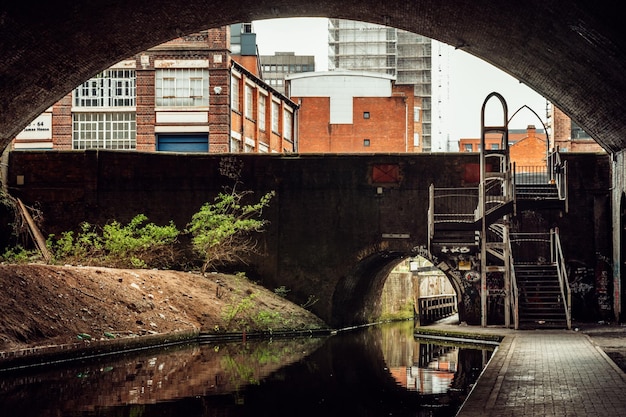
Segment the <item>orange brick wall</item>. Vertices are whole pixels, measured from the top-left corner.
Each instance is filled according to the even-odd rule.
[[[552,106],[552,134],[551,143],[552,147],[558,147],[563,150],[570,150],[569,142],[571,137],[571,120],[568,116],[555,106]]]
[[[546,167],[546,142],[538,137],[536,136],[530,136],[510,146],[510,160],[515,163],[518,170],[522,167]]]
[[[399,152],[413,151],[413,135],[414,131],[413,114],[414,101],[412,87],[408,86],[394,87],[394,94],[390,97],[354,97],[353,102],[353,124],[330,124],[330,99],[326,97],[292,97],[293,101],[301,103],[299,114],[299,153],[344,153]],[[364,118],[364,112],[369,112],[369,119]],[[369,146],[365,146],[365,140],[369,140]]]
[[[300,103],[299,136],[299,151],[315,153],[320,152],[330,152],[330,126],[329,122],[330,108],[330,101],[329,97],[312,97],[300,98],[292,97],[292,100]]]
[[[149,70],[141,70],[141,64],[138,62],[136,72],[136,134],[137,150],[142,151],[156,151],[155,134],[155,125],[156,121],[155,104],[155,72],[153,69]],[[150,56],[150,68],[153,64],[154,56]]]

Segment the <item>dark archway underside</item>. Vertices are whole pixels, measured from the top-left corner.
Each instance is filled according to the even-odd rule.
[[[34,5],[30,2],[4,2],[0,9],[0,136],[3,147],[36,116],[77,85],[115,62],[172,38],[211,27],[261,19],[298,16],[346,18],[383,24],[415,32],[447,43],[485,60],[509,73],[547,98],[583,127],[609,152],[621,151],[626,146],[626,125],[623,121],[626,113],[626,41],[618,2],[601,3],[584,0],[570,0],[513,2],[452,0],[444,3],[432,0],[392,0],[388,2],[328,0],[312,2],[304,0],[222,2],[213,0],[187,0],[183,2],[168,0],[88,1],[52,0]]]

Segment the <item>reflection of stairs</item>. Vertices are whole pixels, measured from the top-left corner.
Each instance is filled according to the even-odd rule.
[[[527,329],[536,328],[567,328],[567,323],[564,304],[561,293],[556,266],[551,264],[539,265],[515,264],[515,272],[519,293],[519,327]]]

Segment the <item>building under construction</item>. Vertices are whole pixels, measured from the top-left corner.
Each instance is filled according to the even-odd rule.
[[[337,69],[381,72],[396,77],[396,85],[414,85],[414,96],[421,98],[422,105],[420,118],[422,122],[423,130],[415,139],[424,152],[439,150],[433,148],[433,135],[437,133],[433,128],[433,111],[438,114],[445,110],[448,82],[442,79],[447,77],[447,71],[441,71],[440,66],[445,63],[439,43],[420,35],[389,27],[362,22],[339,19],[329,19],[328,29],[329,33],[329,70]],[[433,61],[433,47],[438,51]],[[433,103],[437,103],[437,108],[433,109]],[[435,84],[437,91],[432,91]]]

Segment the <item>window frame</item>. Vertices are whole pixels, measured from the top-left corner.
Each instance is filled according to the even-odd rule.
[[[241,78],[234,73],[231,76],[231,110],[239,113],[241,112],[240,107],[240,102],[239,91],[241,82]]]
[[[187,107],[209,107],[209,72],[207,68],[157,68],[155,71],[155,107],[162,107],[183,108]]]
[[[136,149],[136,116],[134,112],[77,112],[72,114],[72,149],[78,150],[91,149],[99,149],[132,150]]]
[[[271,104],[271,131],[277,134],[280,134],[280,130],[279,132],[280,126],[280,103],[272,99]]]
[[[261,131],[266,131],[266,125],[267,119],[266,121],[267,105],[266,107],[268,95],[261,93],[258,96],[257,115],[258,119],[257,120],[257,125]]]
[[[284,138],[291,141],[293,138],[293,113],[289,111],[289,108],[285,107],[283,110],[283,131],[282,133]]]
[[[133,107],[136,107],[136,71],[132,69],[111,68],[103,71],[85,82],[74,89],[73,94],[73,106],[79,108]]]

